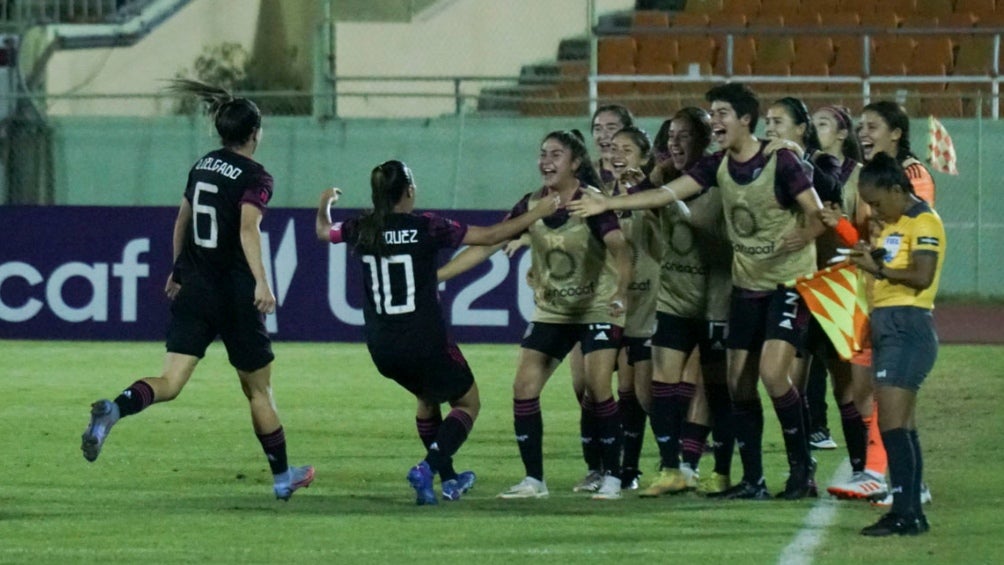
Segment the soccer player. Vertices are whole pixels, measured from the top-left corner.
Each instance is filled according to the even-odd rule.
[[[528,230],[533,261],[536,311],[522,341],[514,386],[514,428],[526,475],[523,480],[500,494],[500,498],[541,498],[549,494],[544,478],[542,445],[543,427],[539,397],[545,383],[575,344],[580,342],[583,355],[587,393],[594,403],[604,477],[593,499],[616,499],[621,497],[620,460],[622,438],[617,404],[612,395],[612,376],[625,320],[625,297],[631,274],[630,251],[615,215],[610,213],[588,220],[571,217],[564,209],[555,214],[532,224]],[[532,204],[553,194],[559,195],[563,204],[580,199],[585,192],[600,193],[598,188],[581,183],[580,168],[592,167],[587,150],[578,132],[554,131],[545,136],[541,144],[538,164],[544,187],[523,197],[510,213],[513,218],[525,215]],[[493,251],[488,247],[484,257]]]
[[[628,108],[619,104],[606,104],[598,107],[593,114],[591,122],[592,136],[599,154],[594,166],[604,186],[596,186],[608,193],[617,178],[617,173],[613,164],[613,137],[617,132],[626,127],[634,126],[634,117]]]
[[[121,418],[135,414],[156,403],[174,400],[185,386],[210,343],[218,336],[223,342],[250,406],[252,425],[268,461],[274,480],[274,496],[287,501],[297,489],[311,485],[315,474],[312,466],[294,467],[288,466],[284,431],[271,395],[271,365],[274,357],[263,317],[274,310],[276,303],[263,267],[259,225],[273,192],[273,177],[252,157],[262,138],[261,113],[252,100],[234,97],[225,90],[194,81],[175,80],[170,88],[176,92],[195,95],[206,101],[223,146],[203,156],[191,168],[173,231],[174,268],[166,283],[165,294],[173,300],[166,344],[167,353],[161,375],[137,380],[112,401],[103,398],[92,405],[90,423],[83,434],[81,448],[86,459],[93,462],[98,457],[110,431]]]
[[[856,185],[846,186],[844,180],[855,173],[855,162],[839,161],[835,155],[822,150],[822,144],[812,119],[804,103],[796,98],[785,97],[771,105],[766,116],[766,136],[781,145],[796,146],[802,152],[805,163],[813,169],[813,182],[826,206],[850,210],[850,214],[856,214]],[[867,383],[863,382],[857,387],[852,387],[852,370],[849,362],[839,359],[834,347],[815,318],[810,318],[806,346],[793,365],[792,378],[799,390],[806,392],[810,366],[823,364],[831,373],[840,410],[842,426],[853,473],[859,474],[864,472],[867,442],[867,430],[852,393],[859,388],[867,391]],[[815,241],[818,270],[827,267],[829,259],[837,254],[836,249],[854,245],[859,240],[855,229],[851,229],[853,235],[844,240],[837,230],[825,230]],[[803,408],[807,429],[821,425],[810,418],[810,407],[807,400]],[[816,447],[828,447],[821,441],[830,437],[828,431],[816,431]],[[832,147],[840,142],[832,135],[828,141]],[[825,396],[825,386],[814,388]],[[866,380],[867,374],[858,372],[862,381]],[[831,438],[829,444],[836,447]]]
[[[660,453],[660,473],[640,495],[651,497],[697,488],[697,468],[711,424],[715,427],[715,469],[711,482],[713,493],[728,489],[734,439],[729,424],[731,411],[725,373],[725,337],[730,283],[731,250],[726,237],[720,192],[706,191],[687,200],[684,207],[676,203],[660,210],[664,242],[658,298],[656,331],[652,339],[654,363],[650,420]],[[679,110],[669,122],[664,150],[668,156],[668,164],[650,176],[650,180],[662,183],[678,177],[704,157],[711,140],[710,116],[702,109],[690,107]],[[655,188],[654,182],[643,188]]]
[[[900,105],[892,101],[875,101],[863,107],[858,133],[865,161],[869,161],[876,155],[883,152],[893,156],[902,166],[911,182],[916,195],[933,206],[935,202],[935,184],[930,173],[912,151],[910,145],[909,116]]]
[[[640,475],[639,462],[643,443],[647,411],[651,404],[652,359],[651,338],[655,328],[656,305],[664,243],[661,238],[660,218],[656,212],[643,210],[620,213],[621,227],[631,248],[632,256],[632,278],[628,287],[626,320],[623,338],[617,364],[618,404],[623,426],[623,455],[621,467],[622,486],[626,489],[636,485]],[[617,177],[613,189],[613,194],[625,194],[636,189],[639,181],[651,187],[644,172],[651,168],[651,143],[646,132],[634,126],[627,126],[612,136],[613,152],[612,164]]]
[[[732,280],[734,288],[730,307],[727,364],[736,436],[744,469],[743,481],[721,494],[727,498],[764,499],[769,497],[762,466],[762,441],[763,415],[756,386],[757,380],[763,383],[774,405],[783,433],[790,471],[785,489],[779,496],[788,499],[800,499],[812,493],[814,466],[808,452],[801,397],[787,375],[796,351],[803,345],[808,316],[798,292],[782,285],[815,270],[815,239],[824,229],[819,217],[821,204],[798,154],[783,148],[767,156],[764,143],[752,135],[759,117],[759,103],[755,94],[743,84],[731,83],[712,88],[705,96],[712,105],[712,133],[722,150],[699,161],[682,176],[658,190],[646,191],[623,198],[608,198],[600,195],[568,204],[574,215],[587,216],[613,209],[660,207],[698,194],[714,186],[721,191],[728,234],[733,247]]]
[[[489,227],[465,226],[436,215],[415,213],[417,189],[410,169],[401,161],[391,160],[376,166],[371,173],[372,210],[360,217],[333,225],[329,208],[338,200],[340,189],[322,191],[315,224],[317,239],[335,244],[344,242],[353,247],[364,269],[364,316],[367,347],[380,374],[397,382],[417,398],[416,422],[427,456],[406,475],[416,493],[418,506],[438,504],[433,487],[434,476],[439,473],[443,499],[457,500],[474,485],[475,475],[471,470],[458,474],[452,468],[452,457],[467,438],[480,409],[478,390],[469,366],[448,331],[439,303],[437,288],[437,255],[440,249],[469,245],[493,245],[505,241],[556,210],[557,198],[542,198],[524,215]],[[453,408],[444,420],[441,415],[440,405],[445,402]]]
[[[884,223],[877,245],[886,252],[877,262],[871,255],[872,245],[865,243],[858,244],[851,260],[876,278],[870,323],[873,347],[873,362],[883,443],[888,454],[892,498],[892,509],[875,523],[860,532],[867,536],[914,535],[928,531],[929,525],[922,509],[921,498],[923,459],[915,419],[916,396],[920,386],[933,367],[937,355],[938,343],[931,312],[938,287],[946,246],[944,226],[939,216],[929,204],[913,192],[911,180],[895,156],[879,152],[873,156],[860,174],[859,187],[861,196]]]

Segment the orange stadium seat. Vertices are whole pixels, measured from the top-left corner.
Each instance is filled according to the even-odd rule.
[[[748,27],[753,28],[784,28],[786,21],[786,16],[779,14],[761,14],[749,19],[748,23]]]
[[[632,75],[636,73],[635,62],[637,49],[635,39],[629,36],[609,36],[600,38],[598,42],[597,65],[599,74]],[[633,84],[628,82],[609,83],[601,82],[598,87],[599,93],[604,95],[623,94],[632,92],[634,88]]]
[[[956,39],[955,44],[957,49],[953,69],[953,74],[962,76],[969,75],[990,75],[993,71],[993,37],[988,35],[973,35],[971,36],[963,36]]]
[[[704,13],[680,12],[675,14],[674,14],[670,20],[670,26],[675,27],[707,27],[709,20],[709,16]]]
[[[832,64],[834,52],[833,40],[829,36],[815,35],[804,35],[795,37],[793,41],[795,53],[792,74],[816,74],[796,72],[798,68],[812,69],[818,67],[821,62],[828,68]]]
[[[861,36],[847,35],[832,36],[834,51],[834,59],[830,71],[830,75],[841,76],[861,76],[863,71],[863,48]]]
[[[916,43],[912,38],[904,36],[879,36],[873,38],[874,52],[870,70],[872,75],[895,75],[906,74],[906,65],[913,59]]]
[[[955,55],[953,41],[947,36],[924,35],[916,37],[914,52],[910,65],[911,74],[927,75],[936,74],[943,74],[952,70]],[[938,66],[942,67],[941,71],[937,72]]]
[[[718,13],[723,10],[723,0],[687,0],[683,11],[688,12],[708,14]]]
[[[921,15],[934,16],[939,17],[953,13],[954,7],[952,0],[917,0],[915,13]]]
[[[938,27],[942,16],[928,15],[915,13],[904,17],[903,17],[900,23],[900,28],[927,28]]]
[[[733,36],[733,43],[732,68],[732,74],[751,74],[756,58],[756,40],[751,36]],[[727,60],[727,44],[723,40],[715,68],[716,74],[728,75]]]
[[[807,12],[812,13],[834,13],[839,12],[839,0],[803,0],[800,4],[797,10],[799,13],[803,13]]]
[[[689,63],[697,63],[706,64],[710,67],[713,67],[716,59],[717,43],[709,36],[687,35],[678,37],[678,58],[675,62],[675,68],[680,72],[687,72]]]
[[[993,13],[985,13],[979,15],[979,20],[976,24],[977,27],[1004,27],[1004,4],[1002,4],[1000,11]]]
[[[916,4],[916,0],[874,0],[874,13],[893,13],[904,16],[917,12]]]
[[[861,16],[856,12],[820,12],[821,25],[825,27],[836,28],[853,28],[860,26]]]
[[[814,11],[810,11],[808,12],[794,12],[790,13],[785,16],[785,22],[788,27],[794,28],[817,27],[821,24],[821,18],[819,13]]]
[[[672,35],[666,34],[640,34],[635,36],[636,48],[635,63],[638,68],[644,63],[655,63],[659,62],[672,63],[678,59],[678,46],[677,41]]]
[[[803,4],[803,0],[761,0],[759,15],[782,15],[786,18],[791,15],[796,13]]]
[[[761,37],[756,42],[755,67],[757,74],[770,74],[760,69],[779,68],[789,68],[796,56],[795,46],[793,38],[784,36],[766,35]]]
[[[903,17],[896,13],[891,11],[885,12],[877,12],[861,15],[860,25],[864,27],[886,29],[898,28],[902,21]]]
[[[939,27],[946,28],[971,28],[979,21],[979,17],[971,12],[967,12],[963,13],[953,13],[945,15],[939,17]]]
[[[655,10],[636,10],[632,16],[632,28],[668,28],[670,23],[669,13],[665,11]]]
[[[972,13],[978,16],[995,13],[995,0],[956,0],[954,10],[957,13]]]
[[[751,17],[756,15],[760,12],[761,0],[725,0],[723,7],[723,12],[730,13],[741,13]]]
[[[746,14],[741,12],[722,12],[724,13],[714,14],[709,17],[709,27],[732,28],[745,28],[748,22],[748,18]]]
[[[849,12],[856,13],[862,16],[867,14],[871,14],[875,12],[875,0],[840,0],[840,12]]]

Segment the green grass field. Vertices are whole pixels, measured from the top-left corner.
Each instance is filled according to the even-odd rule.
[[[88,464],[79,452],[79,437],[87,422],[90,401],[113,396],[137,377],[156,375],[164,352],[161,343],[0,342],[4,398],[0,421],[4,445],[0,483],[0,563],[78,563],[95,562],[448,563],[471,562],[610,563],[612,559],[633,558],[643,562],[730,563],[992,563],[1004,560],[1004,543],[1000,537],[1004,414],[999,408],[1004,348],[946,346],[920,397],[920,429],[934,502],[927,509],[932,531],[917,538],[865,539],[856,532],[879,517],[880,511],[865,504],[820,499],[795,502],[717,502],[691,494],[645,501],[628,492],[622,501],[595,501],[572,494],[571,487],[584,473],[577,436],[578,414],[565,368],[560,369],[544,391],[545,463],[550,499],[502,502],[494,496],[523,475],[512,432],[510,391],[516,346],[464,346],[478,379],[484,408],[469,440],[456,459],[458,469],[473,468],[479,483],[463,501],[418,508],[403,476],[422,455],[414,427],[414,402],[406,392],[376,374],[362,344],[278,344],[273,387],[287,433],[291,463],[316,465],[317,481],[286,504],[273,498],[269,471],[250,427],[245,400],[220,345],[214,346],[179,399],[118,423],[97,463]],[[768,408],[765,443],[768,486],[776,490],[784,484],[783,450],[773,413]],[[818,452],[820,485],[825,486],[846,458],[841,435],[837,431],[838,451]],[[655,473],[656,448],[649,432],[642,461],[648,479]],[[831,404],[831,425],[839,418]],[[809,554],[796,548],[816,545]]]

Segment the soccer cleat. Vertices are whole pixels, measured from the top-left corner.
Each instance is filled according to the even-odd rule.
[[[526,477],[520,482],[499,494],[497,498],[506,499],[544,498],[550,495],[544,481],[536,479],[532,477]]]
[[[433,489],[433,482],[434,474],[426,461],[423,461],[411,468],[407,475],[407,479],[416,492],[416,505],[434,505],[438,504],[438,500]]]
[[[441,484],[442,490],[442,495],[444,500],[454,501],[458,500],[472,488],[475,482],[476,477],[473,471],[465,471],[458,474],[456,478],[445,481]]]
[[[713,472],[710,476],[702,477],[700,483],[699,490],[705,494],[710,495],[727,491],[731,486],[730,475]]]
[[[765,479],[761,478],[756,483],[752,483],[744,479],[734,486],[722,492],[708,494],[708,498],[718,498],[728,500],[767,500],[772,497],[766,486]]]
[[[104,399],[92,404],[90,422],[81,439],[81,449],[86,460],[92,462],[97,459],[112,426],[120,419],[118,406],[110,400]]]
[[[623,490],[637,490],[639,487],[639,478],[643,473],[637,469],[631,468],[622,468],[621,481]]]
[[[273,489],[277,499],[288,501],[294,492],[299,489],[309,487],[314,479],[315,473],[313,466],[303,466],[301,467],[289,467],[287,473],[282,474],[288,477],[288,480],[277,481],[274,485]]]
[[[808,464],[798,464],[792,465],[784,490],[776,495],[776,498],[788,500],[798,500],[807,497],[814,497],[819,496],[815,485],[814,476],[817,464],[815,459],[810,459]]]
[[[827,488],[827,492],[831,495],[839,499],[850,500],[872,500],[885,498],[888,493],[888,487],[883,477],[877,477],[867,470],[860,472],[854,473],[849,481],[833,485]]]
[[[910,516],[899,516],[890,512],[881,517],[876,523],[861,530],[861,535],[878,537],[894,535],[907,535],[914,536],[922,533],[920,523],[917,518]]]
[[[603,476],[598,470],[589,470],[586,476],[577,484],[573,488],[573,492],[596,492],[600,487],[603,480]]]
[[[829,430],[825,428],[820,428],[809,435],[809,444],[812,449],[830,450],[835,449],[838,447],[837,443],[833,440]]]
[[[871,499],[871,505],[878,507],[891,507],[893,503],[893,496],[890,492],[880,498],[878,497]],[[932,501],[932,497],[931,492],[925,482],[921,484],[920,500],[921,504],[930,504]]]
[[[592,500],[617,500],[622,498],[622,484],[621,479],[610,474],[603,476],[602,482],[598,490],[592,496]]]
[[[698,478],[697,474],[687,465],[681,465],[680,469],[662,469],[658,477],[652,482],[650,486],[639,493],[639,496],[645,498],[656,497],[667,494],[678,494],[696,488]]]

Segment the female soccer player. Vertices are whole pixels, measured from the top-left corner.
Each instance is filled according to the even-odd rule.
[[[844,160],[844,168],[836,156],[823,150],[817,131],[806,106],[797,98],[785,97],[774,103],[768,110],[766,120],[767,137],[779,143],[797,144],[803,153],[805,161],[813,169],[813,183],[825,204],[836,208],[849,210],[849,214],[856,215],[856,186],[845,186],[844,180],[856,170],[855,162]],[[867,442],[867,430],[854,396],[855,391],[862,390],[866,397],[859,399],[861,405],[867,401],[867,374],[859,371],[859,386],[853,386],[852,369],[849,362],[841,360],[819,323],[813,317],[809,323],[806,348],[793,365],[792,378],[803,395],[807,388],[810,366],[823,364],[831,374],[840,411],[843,430],[853,473],[864,473]],[[851,246],[858,242],[856,229],[850,229],[855,234],[844,240],[836,230],[826,230],[815,240],[818,270],[828,266],[828,260],[836,255],[838,248]],[[819,423],[811,420],[809,406],[806,401],[803,412],[808,430],[812,431]],[[812,389],[825,396],[825,386]],[[831,146],[836,144],[835,136],[830,142]]]
[[[731,409],[726,381],[724,341],[730,284],[731,249],[726,237],[720,192],[707,191],[687,200],[685,211],[680,205],[671,205],[661,210],[663,236],[665,240],[658,297],[656,330],[652,339],[654,366],[650,419],[660,452],[660,475],[639,495],[649,497],[680,492],[697,487],[697,464],[703,452],[710,421],[715,427],[715,465],[711,493],[728,489],[731,460],[734,442],[729,425]],[[711,140],[710,116],[702,109],[691,107],[678,111],[669,122],[665,149],[670,163],[649,178],[656,182],[667,182],[678,177],[704,157]]]
[[[930,173],[913,153],[910,146],[909,116],[900,105],[892,101],[878,101],[866,105],[863,109],[858,132],[865,161],[870,161],[877,154],[883,152],[893,156],[905,171],[917,195],[933,206],[935,201],[935,184]]]
[[[600,105],[592,115],[591,125],[593,140],[599,152],[599,156],[595,163],[595,169],[599,174],[604,186],[596,187],[608,191],[617,178],[615,169],[612,163],[613,157],[613,147],[612,143],[613,135],[625,127],[634,126],[634,117],[627,107],[617,104]]]
[[[595,415],[600,438],[603,481],[593,497],[599,499],[620,499],[621,484],[620,475],[621,434],[618,408],[611,390],[612,375],[625,319],[625,296],[631,275],[630,252],[615,215],[608,213],[587,221],[571,217],[563,209],[543,221],[535,223],[528,229],[535,276],[534,286],[536,307],[533,319],[521,343],[520,356],[514,384],[514,428],[526,474],[525,479],[500,494],[500,498],[539,498],[549,495],[544,479],[542,445],[543,430],[539,399],[543,387],[560,362],[576,343],[581,343],[587,392],[595,404]],[[581,167],[591,167],[588,152],[578,132],[554,131],[542,140],[538,163],[544,187],[523,197],[510,213],[513,218],[524,215],[530,205],[553,194],[559,195],[562,203],[579,200],[584,192],[599,192],[598,188],[582,184],[578,175]]]
[[[639,461],[643,443],[647,412],[651,403],[652,358],[651,339],[655,325],[656,300],[659,287],[660,267],[664,246],[660,236],[661,230],[659,217],[655,211],[623,212],[620,217],[621,227],[631,248],[632,256],[632,278],[628,287],[626,321],[622,343],[617,364],[618,404],[623,426],[623,456],[621,468],[622,487],[627,488],[640,476]],[[651,168],[650,161],[651,145],[647,133],[633,126],[627,126],[612,136],[613,157],[611,162],[617,177],[613,187],[613,194],[625,194],[634,190],[639,177],[650,187],[644,172]]]
[[[222,89],[194,81],[176,79],[170,88],[176,92],[195,95],[206,101],[223,146],[201,157],[191,169],[173,232],[174,268],[166,283],[165,293],[173,301],[166,345],[167,352],[161,376],[139,379],[112,401],[101,399],[92,405],[90,422],[82,437],[81,450],[88,461],[96,460],[113,425],[121,418],[138,413],[154,403],[172,401],[185,386],[210,343],[219,335],[250,405],[252,425],[267,458],[274,480],[274,495],[287,501],[298,488],[309,486],[315,476],[313,466],[288,467],[284,432],[271,395],[271,364],[274,358],[263,315],[274,311],[276,300],[270,289],[261,258],[260,220],[273,193],[273,177],[252,157],[262,138],[261,114],[256,104],[245,98],[237,98]]]
[[[466,439],[478,415],[480,400],[472,372],[448,331],[439,305],[436,274],[438,250],[462,245],[493,245],[506,240],[524,230],[532,223],[555,212],[558,200],[553,197],[542,198],[524,215],[489,227],[465,226],[436,215],[414,213],[417,191],[410,169],[400,161],[386,161],[372,170],[371,179],[373,209],[360,217],[336,224],[331,221],[330,208],[338,199],[341,190],[332,188],[322,192],[315,223],[317,239],[335,244],[344,242],[352,246],[364,267],[364,315],[367,346],[379,373],[394,380],[414,395],[418,402],[416,418],[420,436],[428,449],[425,459],[411,469],[407,477],[417,496],[418,505],[438,504],[433,485],[434,474],[440,474],[443,499],[456,501],[474,484],[474,472],[454,473],[451,458]],[[441,419],[440,405],[446,401],[453,408],[445,419]]]
[[[878,239],[878,247],[885,253],[877,262],[871,255],[872,245],[859,243],[852,258],[855,264],[876,278],[870,322],[873,347],[873,360],[883,444],[888,453],[892,497],[892,510],[860,533],[867,536],[914,535],[928,531],[929,525],[921,506],[922,452],[917,433],[915,416],[916,396],[920,386],[933,367],[937,354],[938,343],[931,312],[938,287],[946,246],[944,226],[940,218],[930,205],[913,192],[912,181],[894,156],[878,152],[861,171],[859,188],[861,196],[885,224]]]
[[[814,468],[808,452],[800,395],[787,376],[797,348],[802,347],[808,316],[797,291],[783,284],[815,270],[815,247],[810,243],[824,230],[819,217],[821,204],[798,154],[782,149],[769,156],[764,152],[765,144],[752,135],[759,117],[759,101],[746,85],[732,83],[712,88],[705,96],[712,105],[712,133],[722,150],[701,160],[681,177],[658,189],[620,198],[595,197],[573,201],[568,207],[577,216],[587,216],[608,210],[659,207],[694,196],[713,186],[721,190],[729,238],[733,247],[732,277],[734,288],[729,318],[728,353],[728,373],[736,435],[744,468],[743,480],[723,494],[729,498],[769,498],[762,467],[762,410],[756,388],[758,377],[771,397],[783,432],[790,472],[784,492],[779,496],[794,500],[811,494]]]

